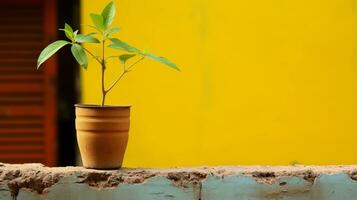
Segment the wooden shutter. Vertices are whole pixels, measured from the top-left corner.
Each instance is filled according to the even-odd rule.
[[[51,166],[56,164],[56,100],[55,96],[56,92],[55,83],[56,62],[52,59],[47,65],[45,70],[36,70],[36,63],[37,57],[45,44],[54,35],[56,27],[55,20],[55,6],[54,1],[50,0],[38,1],[18,1],[14,0],[10,1],[0,1],[0,162],[15,163],[38,162]]]

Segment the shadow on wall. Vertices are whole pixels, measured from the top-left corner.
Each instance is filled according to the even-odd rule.
[[[58,143],[58,160],[59,166],[64,166],[75,165],[77,162],[77,146],[75,133],[74,114],[74,104],[78,102],[80,96],[79,91],[79,75],[78,66],[69,51],[60,51],[58,57],[59,66],[58,69]],[[79,0],[60,0],[58,3],[58,26],[61,27],[66,23],[74,24],[76,27],[80,27],[79,18],[80,20],[79,4]],[[59,38],[63,37],[63,34],[59,33]]]

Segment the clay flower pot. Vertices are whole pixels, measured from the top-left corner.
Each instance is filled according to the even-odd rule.
[[[77,133],[77,139],[82,160],[83,166],[87,168],[102,169],[112,169],[121,167],[127,145],[130,116],[130,106],[102,106],[79,104],[75,104],[76,119],[75,121]]]

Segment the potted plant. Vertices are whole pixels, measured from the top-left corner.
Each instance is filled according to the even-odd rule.
[[[79,65],[86,69],[88,64],[88,56],[92,57],[101,67],[101,90],[102,100],[99,105],[75,104],[77,139],[84,167],[91,168],[102,169],[117,168],[121,167],[127,143],[128,137],[130,113],[130,106],[106,105],[106,96],[121,79],[124,76],[131,71],[136,64],[147,58],[160,62],[176,70],[180,70],[173,62],[163,57],[158,56],[147,51],[143,51],[111,35],[120,31],[118,27],[111,27],[115,14],[115,6],[112,0],[103,10],[100,14],[91,13],[90,17],[93,23],[92,28],[96,31],[88,34],[80,34],[77,29],[74,31],[70,25],[65,24],[64,28],[59,30],[64,32],[68,40],[59,40],[54,42],[49,45],[40,53],[37,63],[37,70],[42,64],[59,50],[66,46],[70,46],[72,54]],[[108,61],[116,60],[123,66],[123,70],[115,81],[109,86],[105,86],[105,72]],[[102,54],[97,56],[82,45],[86,43],[96,43],[101,46]],[[106,56],[105,51],[106,47],[126,52],[119,55],[113,56]]]

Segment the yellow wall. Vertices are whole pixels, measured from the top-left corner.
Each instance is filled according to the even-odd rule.
[[[116,0],[118,15],[114,23],[123,29],[117,36],[132,44],[170,58],[182,68],[181,74],[149,59],[141,64],[120,83],[108,96],[108,104],[132,104],[132,109],[130,139],[124,165],[130,167],[166,167],[200,165],[264,164],[283,165],[295,163],[308,164],[357,164],[357,79],[355,22],[357,12],[351,0],[181,0]],[[82,74],[83,94],[83,103],[100,103],[99,65],[92,61],[87,72]],[[107,0],[82,0],[82,24],[90,24],[87,12],[99,12]],[[119,74],[117,61],[110,66],[108,85]],[[83,27],[84,31],[89,32],[89,28]]]

